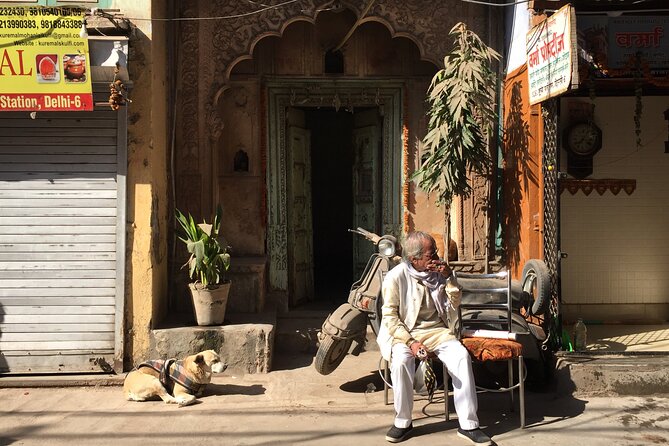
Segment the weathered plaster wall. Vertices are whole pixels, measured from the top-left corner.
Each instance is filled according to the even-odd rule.
[[[409,171],[413,172],[420,167],[420,156],[423,152],[423,146],[422,139],[427,129],[426,103],[427,93],[431,78],[418,79],[407,82],[407,97],[411,99],[406,108],[408,117]],[[440,257],[444,257],[444,225],[445,209],[443,205],[437,206],[434,197],[430,197],[413,182],[409,191],[409,221],[408,230],[420,230],[430,232],[437,242]]]
[[[266,228],[263,209],[263,193],[265,186],[265,179],[261,155],[260,134],[261,129],[260,100],[260,85],[257,79],[232,82],[219,101],[219,112],[223,118],[223,127],[229,131],[223,131],[215,147],[215,156],[216,183],[218,187],[213,191],[218,194],[214,202],[223,204],[225,213],[223,233],[232,245],[234,254],[258,256],[264,254],[264,236]],[[248,171],[234,171],[235,157],[238,152],[244,152],[248,158]]]
[[[167,197],[167,93],[166,70],[162,68],[166,66],[166,25],[162,22],[151,23],[151,16],[166,17],[163,2],[118,0],[114,2],[114,8],[118,8],[136,27],[131,37],[128,66],[133,88],[130,95],[133,102],[129,105],[128,131],[127,226],[125,363],[126,368],[146,356],[149,346],[149,333],[154,323],[164,317],[166,310],[167,259],[166,248],[168,202]]]

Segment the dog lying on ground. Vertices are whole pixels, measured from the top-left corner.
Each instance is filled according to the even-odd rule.
[[[213,350],[206,350],[179,361],[173,359],[145,361],[127,375],[124,382],[124,394],[129,401],[144,401],[157,397],[161,398],[165,403],[172,403],[184,406],[194,403],[198,397],[202,395],[206,386],[211,380],[212,373],[221,373],[226,369],[227,365],[220,361],[219,355]]]

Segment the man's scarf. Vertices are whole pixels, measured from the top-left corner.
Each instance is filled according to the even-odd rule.
[[[173,396],[174,383],[177,382],[185,388],[189,394],[194,395],[205,389],[206,385],[198,383],[189,378],[183,365],[183,361],[178,361],[174,359],[166,360],[149,360],[141,364],[136,368],[147,367],[151,368],[160,374],[159,380],[169,394]]]
[[[445,309],[443,296],[446,279],[444,277],[441,273],[437,272],[426,271],[420,272],[413,268],[413,266],[406,261],[405,264],[408,272],[411,277],[424,284],[428,289],[437,311],[438,315],[443,319],[445,318]]]

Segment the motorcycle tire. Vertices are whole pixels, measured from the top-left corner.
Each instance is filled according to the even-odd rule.
[[[320,343],[315,359],[315,367],[318,372],[323,375],[327,375],[333,372],[341,363],[347,354],[352,343],[352,339],[342,340],[344,339],[335,339],[327,335]]]
[[[522,287],[523,293],[527,293],[528,297],[528,307],[530,315],[541,316],[547,312],[550,304],[551,292],[550,273],[547,266],[542,260],[534,259],[529,259],[523,267],[522,276]]]

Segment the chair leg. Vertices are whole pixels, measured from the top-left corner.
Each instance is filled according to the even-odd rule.
[[[524,366],[523,357],[521,354],[518,359],[519,359],[519,374],[518,372],[519,378],[520,410],[520,414],[521,428],[525,428],[525,404],[524,381]]]
[[[384,366],[384,372],[383,370],[384,376],[384,404],[388,406],[388,402],[389,398],[388,396],[389,390],[388,384],[389,376],[389,366],[388,362],[384,358],[383,362]]]
[[[450,417],[449,410],[449,394],[448,390],[450,379],[450,375],[448,374],[448,370],[445,364],[442,362],[444,389],[444,397],[445,417],[445,421],[449,421]]]
[[[510,359],[507,361],[508,369],[508,386],[511,390],[509,392],[510,396],[511,410],[513,412],[515,411],[514,398],[514,389],[512,389],[512,388],[514,384],[513,365],[513,361],[514,360]]]

